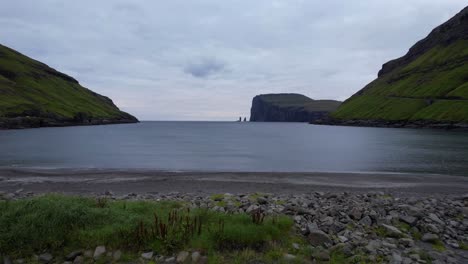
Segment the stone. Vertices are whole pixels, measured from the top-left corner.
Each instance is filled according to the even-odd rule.
[[[429,219],[441,225],[444,225],[444,223],[438,216],[433,213],[430,213],[428,216]]]
[[[177,260],[176,259],[175,257],[170,257],[165,259],[165,263],[173,263]]]
[[[439,237],[435,234],[430,233],[426,233],[422,236],[421,240],[424,242],[435,243],[437,240],[438,242]]]
[[[50,253],[46,253],[39,255],[39,261],[43,263],[50,263],[52,261],[53,257]]]
[[[191,254],[191,259],[192,263],[198,263],[200,261],[201,257],[201,256],[200,252],[196,251]]]
[[[384,224],[381,224],[381,225],[385,230],[387,234],[387,236],[392,237],[399,237],[403,235],[403,233],[397,228],[393,226]]]
[[[73,264],[84,264],[84,257],[82,256],[78,256],[74,259]]]
[[[401,221],[411,226],[414,226],[417,220],[417,218],[413,216],[400,216],[400,221]]]
[[[261,196],[257,198],[257,203],[262,204],[260,205],[264,205],[268,204],[268,200],[264,197],[261,197]]]
[[[296,250],[299,250],[300,249],[300,245],[296,243],[292,243],[292,247]]]
[[[319,260],[322,261],[328,261],[330,260],[330,256],[329,252],[325,250],[322,250],[316,254],[315,255],[314,257]]]
[[[296,257],[295,255],[285,253],[283,256],[284,261],[288,262],[292,262],[295,261]]]
[[[122,255],[122,252],[119,250],[117,250],[112,253],[112,259],[115,261],[121,260],[120,259]]]
[[[78,256],[82,255],[83,253],[83,251],[79,250],[78,251],[74,251],[68,254],[65,258],[66,261],[72,261]]]
[[[307,224],[307,230],[309,234],[312,230],[317,230],[318,228],[317,224],[314,222],[310,223]]]
[[[359,223],[366,226],[371,226],[372,224],[372,219],[368,216],[366,216],[360,220]]]
[[[12,264],[12,263],[11,259],[7,256],[6,255],[3,259],[3,263],[6,264]]]
[[[464,217],[468,217],[468,207],[463,207],[461,210],[461,211],[464,216]]]
[[[362,208],[355,207],[351,210],[350,214],[349,214],[352,219],[356,220],[360,220],[362,216]]]
[[[410,247],[414,246],[414,240],[410,238],[402,238],[400,239],[399,240],[400,244],[401,244],[406,247]]]
[[[349,239],[344,236],[338,236],[338,238],[340,241],[340,242],[344,243],[348,241],[348,240]]]
[[[392,252],[392,255],[390,260],[390,264],[401,264],[403,260],[400,254],[396,252]]]
[[[184,263],[187,259],[189,256],[189,252],[185,251],[181,251],[181,253],[180,251],[176,258],[176,262],[179,263]]]
[[[96,248],[94,252],[93,257],[96,261],[98,259],[106,253],[106,249],[105,246],[100,246],[96,247]]]
[[[309,230],[309,234],[307,238],[308,238],[309,243],[313,246],[320,246],[326,244],[330,244],[331,242],[331,240],[328,235],[319,229],[312,229],[314,230]]]
[[[146,260],[151,260],[153,258],[153,254],[155,254],[151,251],[152,252],[146,252],[141,254],[141,257]]]
[[[371,240],[365,247],[366,250],[371,253],[375,253],[377,249],[381,247],[382,243],[380,240]]]

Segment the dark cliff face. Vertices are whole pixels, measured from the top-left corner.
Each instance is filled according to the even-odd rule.
[[[322,119],[326,117],[328,113],[334,110],[339,106],[340,102],[331,100],[313,100],[305,96],[298,94],[267,94],[265,95],[259,95],[254,97],[252,103],[250,121],[255,122],[309,122]]]

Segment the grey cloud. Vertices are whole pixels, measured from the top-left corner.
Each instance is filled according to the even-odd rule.
[[[239,116],[248,116],[251,98],[259,93],[280,92],[293,92],[302,93],[314,98],[346,99],[374,78],[383,63],[406,53],[411,45],[428,34],[430,30],[452,16],[466,6],[465,0],[395,0],[391,1],[361,0],[286,0],[282,1],[260,0],[221,1],[217,0],[131,0],[89,0],[73,1],[51,0],[16,0],[12,1],[0,1],[0,42],[75,77],[86,87],[111,97],[118,106],[144,120],[172,119],[183,120],[231,120]],[[173,106],[180,103],[185,108],[175,112]]]
[[[222,71],[226,68],[226,64],[225,63],[213,58],[203,58],[194,63],[190,63],[184,67],[184,72],[198,78],[205,78]]]

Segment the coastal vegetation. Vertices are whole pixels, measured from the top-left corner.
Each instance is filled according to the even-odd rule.
[[[137,122],[136,118],[118,109],[110,99],[81,86],[77,80],[46,65],[5,46],[0,45],[0,128],[34,127],[45,126],[54,126],[80,124],[93,124]]]
[[[110,192],[100,195],[85,197],[62,195],[31,196],[29,192],[17,191],[13,193],[0,193],[0,262],[11,263],[128,263],[229,263],[352,263],[410,263],[414,261],[433,263],[462,259],[467,249],[466,231],[468,227],[468,196],[435,198],[395,197],[388,193],[377,192],[361,193],[329,193],[315,192],[310,194],[282,195],[268,193],[224,194],[139,194],[116,195]]]
[[[377,79],[372,82],[343,103],[331,116],[334,120],[330,123],[344,124],[348,121],[354,120],[366,124],[372,121],[379,121],[383,124],[400,123],[427,125],[433,123],[468,123],[468,6],[451,19],[435,29],[424,39],[415,44],[405,56],[384,64]]]

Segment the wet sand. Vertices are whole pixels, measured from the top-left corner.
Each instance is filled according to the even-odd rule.
[[[468,177],[458,176],[437,175],[376,173],[325,173],[319,172],[313,173],[221,172],[177,172],[146,170],[118,170],[96,169],[79,170],[67,169],[0,169],[0,191],[7,192],[13,192],[20,189],[25,192],[43,193],[54,192],[69,194],[98,194],[109,190],[116,194],[139,193],[169,193],[174,192],[197,193],[247,193],[258,192],[286,194],[308,193],[318,191],[336,191],[357,192],[382,191],[400,196],[415,196],[458,195],[468,193]]]

